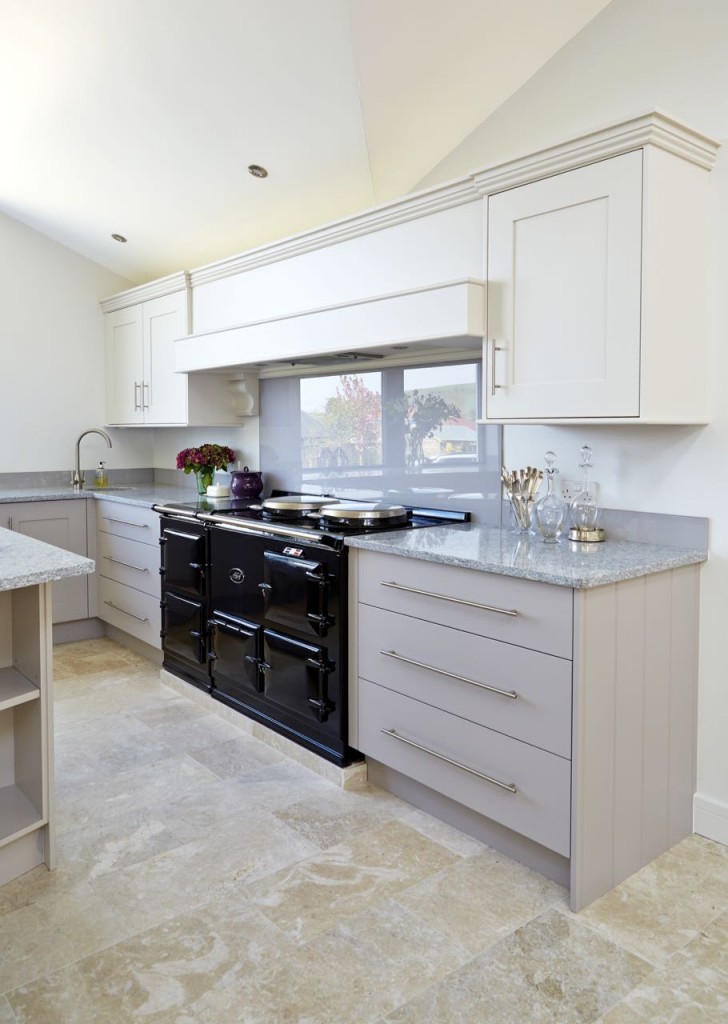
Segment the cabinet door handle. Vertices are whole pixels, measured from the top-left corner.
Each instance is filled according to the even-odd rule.
[[[13,529],[13,520],[12,516],[8,516],[7,521],[7,528],[12,531]]]
[[[117,523],[142,529],[147,529],[149,528],[148,524],[141,524],[121,519],[116,518],[109,516],[105,516],[107,521]]]
[[[122,607],[115,604],[111,601],[105,599],[104,604],[129,616],[141,622],[149,623],[149,619],[138,615]]]
[[[150,407],[150,387],[149,383],[142,382],[142,408],[148,410]],[[146,399],[144,396],[146,391]]]
[[[417,749],[479,778],[484,781],[515,794],[519,791],[514,783],[506,783],[487,775],[431,749],[403,736],[392,729],[380,729],[381,733]]]
[[[498,346],[496,340],[492,338],[491,345],[491,375],[491,391],[490,389],[491,396],[495,396],[497,390],[502,389],[503,385],[496,384],[496,353],[500,351],[505,351],[505,347]]]
[[[394,651],[389,651],[381,650],[380,654],[419,668],[425,669],[451,679],[457,680],[505,697],[516,700],[518,695],[516,691],[510,690],[506,690],[483,683],[445,670],[401,655]]]
[[[142,407],[141,402],[141,396],[142,386],[140,382],[134,381],[134,411],[140,411]]]
[[[405,586],[392,581],[380,581],[381,586],[419,595],[434,598],[456,604],[475,608],[486,611],[505,615],[518,618],[519,612],[513,609],[506,609],[463,599],[460,599],[428,591]]]
[[[130,568],[140,572],[148,574],[149,572],[148,567],[142,567],[129,563],[123,561],[107,555],[102,556],[107,560],[115,564]]]

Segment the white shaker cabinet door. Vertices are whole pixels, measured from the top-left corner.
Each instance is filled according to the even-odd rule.
[[[107,424],[141,424],[144,420],[143,397],[144,362],[143,351],[144,343],[141,306],[130,306],[105,315]]]
[[[174,351],[174,342],[187,333],[186,292],[177,292],[148,301],[143,304],[144,361],[143,390],[144,420],[145,424],[186,424],[188,420],[188,375],[175,372]]]
[[[640,333],[642,214],[642,151],[635,151],[492,195],[488,205],[488,342],[485,405],[488,419],[534,419],[636,417],[640,414]]]

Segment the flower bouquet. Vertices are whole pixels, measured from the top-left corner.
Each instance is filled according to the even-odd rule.
[[[208,486],[212,483],[215,470],[226,470],[229,464],[235,460],[235,453],[230,447],[207,443],[197,447],[184,449],[177,454],[176,461],[176,468],[184,470],[187,475],[193,472],[196,477],[198,494],[205,495]]]

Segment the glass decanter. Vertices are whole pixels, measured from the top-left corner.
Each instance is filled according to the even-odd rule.
[[[555,466],[556,456],[552,450],[545,453],[547,490],[546,495],[537,502],[535,510],[536,523],[544,543],[556,543],[561,532],[566,514],[566,504],[556,492],[555,479],[559,472]]]
[[[571,539],[591,541],[603,539],[603,532],[598,525],[600,510],[597,504],[593,488],[590,483],[589,474],[592,468],[592,450],[587,444],[580,448],[580,460],[579,465],[582,471],[582,477],[581,488],[570,504],[570,510],[572,529],[570,533]]]

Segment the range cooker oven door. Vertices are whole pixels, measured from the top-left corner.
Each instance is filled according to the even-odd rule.
[[[162,601],[162,634],[165,657],[170,656],[185,664],[189,663],[196,667],[206,663],[206,636],[205,607],[202,602],[177,595],[171,592],[166,592]]]
[[[224,694],[233,699],[244,703],[250,696],[262,693],[264,682],[260,656],[262,627],[218,612],[209,620],[211,649],[208,655],[214,695]]]
[[[264,554],[264,581],[259,584],[264,596],[265,616],[266,621],[282,628],[309,632],[323,638],[336,623],[336,617],[331,612],[331,592],[336,584],[335,578],[330,575],[324,563],[286,554],[288,547],[282,553],[266,550]]]
[[[303,727],[323,736],[338,737],[340,730],[340,711],[337,700],[335,676],[336,665],[329,657],[327,649],[318,645],[301,641],[266,628],[263,632],[263,658],[264,690],[266,698],[293,718],[298,719]]]
[[[161,550],[161,573],[164,589],[170,588],[193,596],[203,596],[205,587],[205,529],[196,524],[187,525],[164,517],[161,522],[160,544]]]

